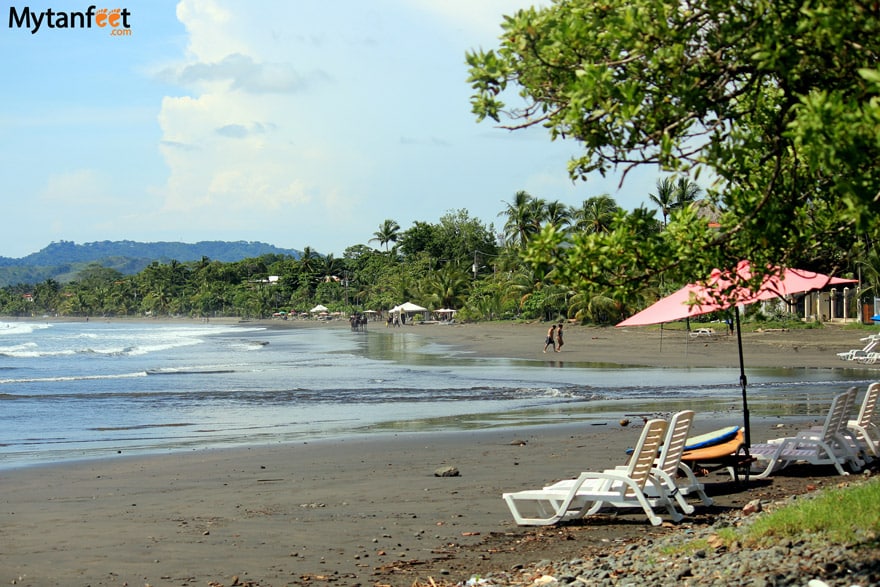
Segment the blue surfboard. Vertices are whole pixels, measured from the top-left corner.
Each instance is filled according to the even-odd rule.
[[[738,426],[732,426],[705,433],[697,436],[689,437],[685,446],[686,451],[712,446],[730,441],[735,437],[740,427]]]
[[[684,451],[689,451],[725,443],[734,439],[740,428],[739,426],[732,426],[691,437],[687,439]],[[627,448],[625,452],[630,455],[634,452],[634,448]]]

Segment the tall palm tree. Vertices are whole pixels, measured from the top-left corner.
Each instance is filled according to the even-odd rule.
[[[321,259],[321,263],[320,270],[323,275],[324,281],[337,280],[342,273],[344,268],[344,264],[343,259],[337,258],[331,253]]]
[[[864,294],[870,293],[872,296],[877,297],[880,290],[880,251],[876,248],[871,248],[867,253],[863,253],[863,257],[856,262],[861,270],[861,275],[865,286],[862,292]]]
[[[528,192],[521,190],[515,193],[513,201],[505,204],[506,208],[497,215],[507,217],[503,230],[506,241],[514,246],[525,247],[531,237],[539,231],[543,215],[544,201],[531,196]]]
[[[306,246],[303,250],[299,259],[300,270],[306,274],[310,274],[316,271],[320,258],[310,246]]]
[[[660,221],[655,218],[656,210],[650,210],[643,204],[628,213],[625,221],[632,234],[645,237],[658,233],[662,228]]]
[[[557,200],[546,203],[544,207],[543,220],[559,229],[563,229],[569,226],[572,220],[572,211],[567,205]]]
[[[396,243],[399,239],[400,227],[398,223],[391,219],[385,219],[379,227],[378,231],[374,232],[374,238],[371,238],[369,242],[379,242],[380,246],[384,246],[387,253],[388,249],[388,244],[392,242]]]
[[[451,264],[447,264],[443,269],[430,273],[421,285],[422,298],[430,303],[447,308],[459,309],[464,306],[471,283],[468,274]]]
[[[606,194],[592,197],[584,201],[582,207],[575,211],[575,227],[579,230],[589,233],[602,233],[610,231],[613,220],[619,209],[615,200]]]
[[[656,186],[656,194],[649,194],[649,199],[658,206],[663,218],[663,228],[666,228],[668,216],[676,206],[676,201],[677,191],[675,182],[672,177],[666,177],[657,181]]]
[[[674,190],[674,208],[677,209],[683,208],[695,201],[702,194],[702,189],[695,183],[686,178],[682,177],[676,182]]]

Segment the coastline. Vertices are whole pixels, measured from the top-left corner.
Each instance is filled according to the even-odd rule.
[[[387,327],[383,321],[369,322],[367,334],[416,336],[429,342],[447,345],[457,353],[483,357],[541,361],[548,363],[570,362],[585,365],[590,364],[653,367],[739,367],[736,335],[727,332],[722,324],[711,324],[715,333],[710,336],[692,336],[685,332],[683,324],[623,328],[566,324],[564,349],[559,353],[541,353],[549,323],[539,322],[524,323],[502,322],[409,324],[399,328]],[[742,333],[743,358],[746,368],[818,368],[880,371],[880,367],[839,360],[837,353],[863,347],[862,338],[879,330],[851,322],[846,324],[824,324],[814,328],[772,329]],[[306,328],[328,328],[346,330],[350,328],[346,319],[323,321],[308,319],[283,320],[275,319],[243,319],[230,317],[203,319],[163,317],[159,318],[97,317],[91,321],[256,326],[271,329]],[[19,322],[84,322],[84,318],[21,318],[0,316],[0,321]]]
[[[625,427],[614,419],[584,424],[564,424],[478,431],[382,434],[341,439],[85,461],[12,470],[0,475],[0,543],[0,580],[19,585],[206,585],[288,585],[338,584],[412,586],[415,580],[429,577],[452,582],[542,559],[559,560],[583,556],[585,549],[608,543],[626,544],[648,536],[659,536],[711,521],[719,512],[740,509],[751,500],[779,497],[839,483],[840,478],[820,467],[735,487],[724,474],[711,474],[705,481],[717,505],[689,516],[682,524],[650,527],[640,515],[630,514],[544,530],[515,527],[500,493],[534,487],[587,470],[599,470],[621,464],[640,431],[640,421]],[[694,342],[664,331],[662,353],[659,330],[567,327],[564,351],[549,357],[541,353],[544,325],[495,324],[427,325],[385,330],[384,323],[370,323],[371,335],[416,336],[461,352],[525,360],[661,366],[736,366],[735,348],[728,339]],[[857,346],[864,331],[840,328],[744,336],[747,366],[850,367],[834,354]],[[752,418],[753,439],[778,437],[817,423],[815,419]],[[695,434],[734,422],[739,414],[697,414]],[[269,327],[348,328],[346,323],[255,321],[242,323]],[[455,466],[460,476],[436,477],[436,470]]]
[[[560,353],[541,353],[547,325],[542,324],[488,323],[414,326],[405,328],[414,334],[439,343],[454,345],[456,349],[484,357],[528,359],[551,362],[566,362],[655,367],[739,367],[737,337],[716,328],[716,335],[691,337],[679,325],[629,328],[565,325],[565,345]],[[838,325],[827,325],[819,328],[742,333],[743,356],[746,367],[785,367],[863,369],[871,367],[839,360],[836,353],[865,346],[859,339],[868,335],[868,330]]]
[[[553,557],[560,546],[571,548],[575,544],[549,543],[535,551],[504,550],[486,555],[486,541],[526,542],[537,530],[514,526],[500,493],[621,464],[640,431],[638,424],[625,428],[612,422],[593,426],[566,425],[509,430],[396,435],[140,457],[125,457],[19,469],[0,478],[3,505],[0,526],[2,582],[19,585],[228,584],[277,585],[302,585],[331,580],[343,585],[412,585],[416,576],[466,580],[470,574],[509,568],[521,562]],[[625,514],[615,520],[577,526],[587,540],[626,540],[667,534],[699,519],[653,528],[637,514]],[[732,492],[728,479],[715,477],[713,512],[739,507],[777,486],[776,493],[788,493],[777,481],[755,483],[746,491]],[[763,420],[754,426],[760,437],[786,432]],[[455,466],[460,476],[436,477],[436,470]],[[835,477],[808,480],[811,485],[836,484]]]

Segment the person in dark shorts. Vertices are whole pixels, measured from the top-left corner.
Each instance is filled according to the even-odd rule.
[[[545,341],[545,346],[543,350],[544,354],[547,352],[547,348],[553,345],[554,351],[556,350],[555,343],[555,334],[556,326],[554,323],[550,328],[547,333]]]

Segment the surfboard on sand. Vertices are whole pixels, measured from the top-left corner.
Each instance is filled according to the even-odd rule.
[[[735,427],[734,436],[725,442],[685,451],[680,460],[687,462],[713,462],[734,455],[742,445],[744,441],[744,433],[739,427]]]
[[[739,426],[732,426],[691,437],[689,437],[684,448],[685,454],[686,452],[725,444],[737,438],[737,434],[742,430]],[[628,447],[626,454],[631,455],[634,449]],[[736,447],[735,449],[731,453],[736,451]]]
[[[739,426],[731,426],[717,430],[708,432],[697,436],[689,437],[685,446],[685,451],[694,450],[717,445],[725,443],[735,438],[740,428]]]

